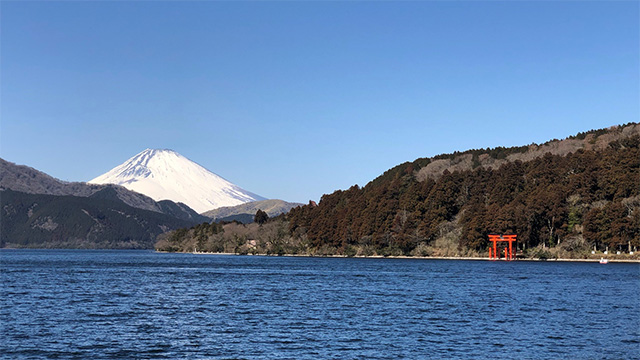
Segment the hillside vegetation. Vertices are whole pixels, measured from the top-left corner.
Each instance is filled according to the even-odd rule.
[[[80,248],[103,249],[152,249],[157,236],[167,231],[193,225],[192,221],[176,218],[166,214],[131,207],[118,199],[113,199],[112,189],[106,188],[88,197],[46,195],[42,194],[30,194],[9,190],[0,191],[0,247],[17,248]]]
[[[562,141],[554,140],[542,145],[478,150],[420,159],[394,167],[362,188],[355,186],[323,196],[318,205],[310,204],[292,209],[285,218],[277,220],[286,226],[286,231],[277,231],[276,245],[269,247],[269,237],[265,242],[269,251],[291,253],[359,255],[467,255],[472,256],[485,255],[488,244],[487,235],[491,233],[514,233],[518,235],[518,247],[525,257],[587,257],[592,249],[628,251],[640,246],[640,127],[637,123],[623,126],[583,133]],[[179,251],[193,251],[181,245],[192,242],[195,231],[185,229],[165,239],[170,248]],[[255,234],[231,234],[231,229],[218,229],[239,242],[238,249],[260,236],[260,227],[256,227]],[[198,233],[204,250],[208,241],[202,233]]]
[[[271,217],[277,216],[281,214],[286,213],[293,208],[304,204],[286,202],[282,200],[274,199],[268,199],[270,200],[255,201],[229,207],[222,207],[202,213],[202,215],[206,216],[212,219],[216,222],[226,221],[230,222],[234,220],[244,223],[249,223],[253,221],[253,217],[258,210],[264,211]]]

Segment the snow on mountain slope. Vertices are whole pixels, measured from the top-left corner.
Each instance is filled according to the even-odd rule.
[[[253,201],[264,200],[265,198],[247,191],[228,181],[172,150],[147,149],[108,172],[88,182],[95,184],[104,184],[109,183],[123,186],[130,190],[147,195],[156,201],[163,200],[170,200],[184,203],[199,213],[225,206],[233,206]]]

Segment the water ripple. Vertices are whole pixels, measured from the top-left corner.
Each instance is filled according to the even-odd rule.
[[[640,350],[640,267],[636,264],[536,263],[504,263],[465,261],[439,261],[400,259],[344,259],[230,256],[194,256],[187,254],[159,254],[141,251],[0,251],[2,281],[0,319],[1,329],[0,358],[123,359],[393,359],[458,358],[491,359],[496,357],[528,359],[575,358],[619,359],[636,357]]]

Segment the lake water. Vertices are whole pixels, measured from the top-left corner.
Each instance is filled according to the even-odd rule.
[[[146,251],[4,250],[0,251],[2,287],[0,356],[7,359],[34,358],[83,359],[171,358],[206,359],[396,359],[455,358],[574,359],[638,359],[640,355],[640,264],[458,261],[411,259],[363,259],[162,254]]]

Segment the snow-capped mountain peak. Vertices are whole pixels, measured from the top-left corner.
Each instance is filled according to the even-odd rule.
[[[89,183],[100,184],[110,183],[124,186],[130,190],[147,195],[157,201],[164,200],[170,200],[184,203],[199,213],[225,206],[233,206],[252,201],[264,200],[265,198],[247,191],[219,176],[172,150],[166,149],[146,149],[108,172],[89,181]]]

